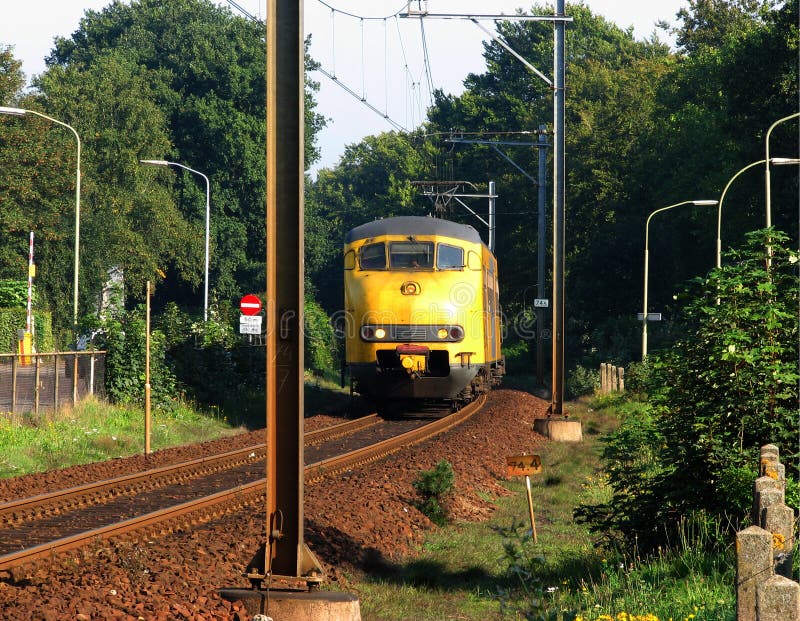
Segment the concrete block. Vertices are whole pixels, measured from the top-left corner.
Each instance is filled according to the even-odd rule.
[[[773,539],[773,556],[775,573],[792,579],[792,559],[794,544],[794,512],[792,508],[782,503],[769,506],[764,510],[762,521],[764,529],[772,533]]]
[[[774,575],[760,585],[758,589],[757,602],[758,621],[800,621],[800,585],[784,576]]]
[[[342,592],[314,591],[309,592],[295,591],[272,591],[241,589],[223,589],[219,591],[223,598],[232,601],[241,601],[250,615],[266,615],[277,621],[361,621],[359,601],[356,595]]]
[[[752,526],[737,533],[736,538],[737,566],[736,584],[737,602],[737,621],[759,621],[757,615],[757,590],[760,585],[773,575],[772,534],[764,529],[757,526]]]
[[[760,498],[763,491],[770,490],[778,490],[782,489],[782,484],[774,478],[765,476],[761,476],[754,481],[753,488],[753,508],[751,512],[751,520],[754,525],[760,525],[762,505]]]
[[[582,425],[580,421],[566,419],[553,417],[554,418],[534,419],[534,430],[553,441],[560,442],[582,442]]]

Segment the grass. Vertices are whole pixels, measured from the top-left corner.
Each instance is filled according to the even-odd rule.
[[[0,478],[13,476],[139,454],[144,451],[144,413],[142,408],[117,406],[88,397],[73,408],[63,408],[55,413],[24,414],[0,413]],[[151,414],[151,450],[220,438],[240,433],[245,427],[254,428],[263,427],[265,422],[264,395],[238,396],[238,401],[225,404],[223,409],[212,407],[202,411],[183,402],[168,411],[154,409]],[[306,413],[340,409],[350,401],[349,392],[338,387],[338,376],[306,377]]]
[[[638,405],[611,398],[569,402],[569,416],[582,422],[584,442],[573,444],[550,444],[541,452],[543,472],[531,478],[538,542],[532,542],[524,478],[507,482],[514,495],[495,499],[496,512],[490,521],[483,523],[460,523],[432,531],[416,557],[403,564],[376,566],[366,575],[351,576],[354,591],[359,597],[363,621],[528,619],[539,621],[732,621],[735,617],[733,553],[719,557],[694,550],[709,535],[686,523],[682,540],[652,559],[640,559],[636,549],[613,553],[599,548],[586,526],[574,523],[571,512],[577,504],[607,500],[611,492],[599,458],[602,435],[614,429],[620,417]]]
[[[75,408],[63,409],[56,413],[48,413],[17,415],[9,413],[0,414],[0,478],[13,476],[141,453],[144,446],[144,412],[137,408],[116,406],[90,398],[78,403]],[[225,419],[213,411],[206,414],[200,413],[185,405],[180,405],[169,411],[154,410],[151,414],[151,449],[155,450],[193,442],[199,442],[235,434],[242,430],[231,427]]]

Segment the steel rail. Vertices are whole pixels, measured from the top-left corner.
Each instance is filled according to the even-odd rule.
[[[45,511],[63,511],[75,506],[87,504],[90,498],[100,498],[103,494],[117,496],[135,493],[145,484],[167,485],[177,480],[200,476],[206,473],[227,469],[246,463],[265,459],[266,444],[260,444],[227,452],[99,481],[0,503],[0,525],[6,525],[32,518]],[[308,432],[304,436],[304,444],[311,445],[327,441],[350,434],[375,424],[378,419],[376,414],[367,416]]]
[[[221,511],[228,511],[247,505],[264,496],[266,479],[262,479],[198,499],[109,525],[8,554],[0,556],[0,571],[6,571],[33,561],[77,548],[99,539],[106,539],[181,519],[195,523],[209,519]],[[417,443],[443,432],[463,422],[482,409],[487,397],[483,395],[473,402],[456,412],[433,422],[390,439],[379,442],[374,445],[306,466],[304,472],[306,482],[313,482],[345,470],[379,459],[396,451],[403,447]],[[333,426],[342,429],[346,423]]]

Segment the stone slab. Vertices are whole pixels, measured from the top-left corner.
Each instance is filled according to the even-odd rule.
[[[316,591],[303,592],[299,591],[259,590],[230,588],[218,590],[223,599],[231,601],[241,601],[250,615],[265,615],[276,621],[361,621],[359,601],[356,595],[342,592]]]
[[[534,430],[544,436],[555,442],[582,442],[582,425],[580,421],[558,417],[552,417],[550,418],[542,418],[534,420]]]

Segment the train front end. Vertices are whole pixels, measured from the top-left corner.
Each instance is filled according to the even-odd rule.
[[[418,217],[400,217],[375,221],[356,228],[348,234],[344,248],[346,329],[346,362],[354,390],[379,403],[409,399],[444,399],[454,401],[469,401],[481,388],[487,360],[493,355],[492,344],[499,358],[499,322],[496,305],[496,263],[473,228],[443,220]]]

